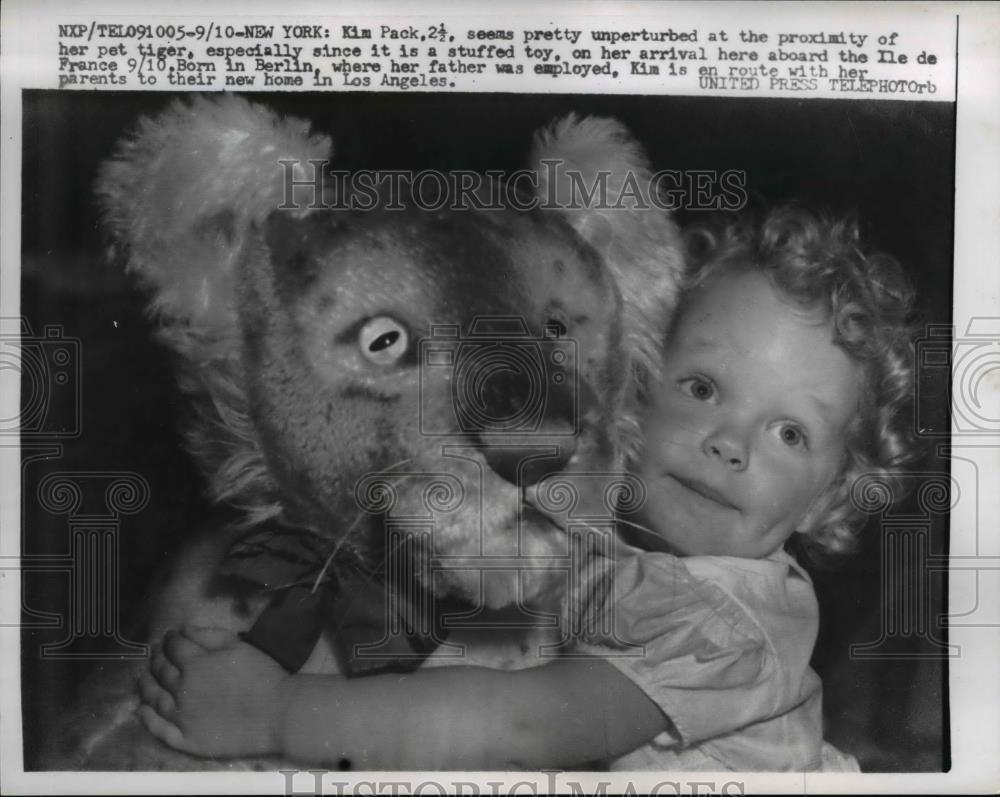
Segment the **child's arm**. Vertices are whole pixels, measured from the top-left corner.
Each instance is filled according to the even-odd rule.
[[[602,659],[567,659],[525,670],[503,671],[479,667],[452,667],[423,670],[408,674],[381,674],[348,680],[336,676],[288,675],[266,655],[231,636],[212,638],[197,630],[170,636],[151,666],[154,677],[142,682],[143,717],[152,733],[171,745],[200,755],[237,755],[275,753],[332,769],[535,769],[549,766],[564,767],[617,756],[636,748],[669,726],[667,719],[639,688]]]
[[[636,748],[667,727],[665,716],[635,685],[602,659],[558,660],[542,666],[515,671],[502,671],[479,667],[452,667],[423,670],[405,675],[384,674],[350,680],[318,676],[295,676],[283,685],[285,712],[281,723],[284,752],[334,768],[345,759],[356,769],[472,769],[499,770],[565,767],[616,757]]]

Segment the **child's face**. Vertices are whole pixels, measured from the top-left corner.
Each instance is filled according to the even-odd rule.
[[[806,310],[779,295],[762,272],[746,272],[720,276],[690,293],[668,345],[662,382],[653,388],[645,421],[645,452],[638,469],[647,489],[646,503],[638,518],[679,553],[763,557],[778,549],[808,514],[811,505],[842,469],[846,427],[858,409],[860,368],[832,340],[832,326],[814,311]]]

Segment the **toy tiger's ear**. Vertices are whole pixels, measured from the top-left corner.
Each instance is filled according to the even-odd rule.
[[[617,120],[569,115],[536,134],[531,161],[539,177],[539,195],[543,208],[554,202],[577,233],[601,254],[618,283],[625,309],[624,328],[626,345],[648,372],[656,372],[663,342],[674,310],[683,272],[683,262],[679,231],[669,212],[654,201],[651,170],[644,150]]]
[[[321,166],[331,155],[332,145],[328,137],[312,135],[308,122],[292,118],[281,119],[273,112],[235,96],[225,95],[215,98],[200,97],[177,101],[156,118],[142,120],[134,137],[124,142],[101,170],[96,186],[115,245],[124,248],[129,267],[155,292],[152,305],[167,324],[183,324],[207,332],[235,329],[235,265],[252,226],[291,198],[304,207],[311,201],[312,182],[320,179]]]

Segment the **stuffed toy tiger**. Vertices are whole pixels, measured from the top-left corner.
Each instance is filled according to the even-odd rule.
[[[239,630],[290,668],[351,674],[373,669],[467,662],[502,667],[531,666],[547,633],[525,619],[563,615],[578,558],[569,553],[567,529],[608,515],[615,500],[609,487],[636,439],[637,382],[654,366],[675,300],[681,265],[677,232],[669,213],[648,201],[649,169],[641,149],[615,120],[568,117],[537,134],[531,162],[538,193],[515,208],[424,208],[404,195],[397,210],[380,193],[358,185],[337,196],[337,208],[316,202],[317,162],[331,159],[331,141],[308,124],[234,96],[180,100],[156,118],[145,119],[101,171],[98,188],[109,231],[131,270],[148,290],[163,342],[177,355],[180,382],[196,411],[186,438],[216,500],[237,510],[238,521],[208,533],[177,560],[150,623],[153,645],[168,628],[189,623]],[[121,769],[267,769],[282,766],[276,761],[208,761],[166,749],[147,734],[135,716],[138,663],[109,666],[97,675],[48,763],[54,768]],[[604,178],[613,200],[628,183],[632,196],[609,208],[571,202],[574,189]]]

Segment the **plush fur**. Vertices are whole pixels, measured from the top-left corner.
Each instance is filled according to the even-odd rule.
[[[164,342],[178,354],[182,384],[197,410],[187,441],[209,480],[214,498],[243,511],[239,527],[214,531],[180,558],[152,623],[154,640],[168,628],[188,621],[246,630],[264,605],[263,596],[237,597],[214,588],[213,571],[238,532],[274,524],[308,530],[327,545],[329,568],[378,574],[388,527],[399,528],[412,547],[413,576],[421,588],[439,597],[459,598],[489,614],[517,605],[558,612],[565,606],[566,574],[538,569],[480,570],[475,562],[566,555],[565,527],[602,511],[603,493],[586,480],[620,472],[625,454],[637,445],[636,386],[639,373],[654,368],[676,296],[681,264],[676,229],[668,214],[655,208],[569,208],[559,211],[280,211],[284,187],[279,160],[295,161],[299,180],[309,160],[330,157],[331,142],[300,120],[289,119],[234,96],[179,101],[157,118],[145,120],[103,169],[98,188],[110,230],[133,272],[148,288]],[[131,672],[124,668],[100,677],[89,699],[104,704],[76,715],[75,732],[52,763],[59,766],[118,769],[271,768],[278,762],[208,762],[172,753],[153,742],[135,722]],[[611,197],[629,180],[647,191],[649,168],[641,149],[615,120],[568,117],[538,134],[533,155],[542,197],[568,198],[571,169],[587,183],[607,170]],[[507,433],[461,412],[481,410],[496,421],[517,412],[521,385],[478,381],[459,367],[463,357],[487,356],[489,341],[543,358],[539,388],[547,399],[532,425]],[[472,629],[456,638],[466,652],[460,661],[515,667],[538,663],[523,629],[494,634]],[[559,506],[548,480],[517,470],[517,461],[541,453],[543,467],[576,488],[572,502]],[[306,666],[309,671],[336,671],[329,639],[323,640]],[[430,363],[431,350],[452,352],[453,366]],[[436,338],[441,325],[452,325],[459,338]],[[563,335],[556,343],[543,336],[554,322]],[[439,566],[458,557],[473,562],[469,567]],[[510,318],[523,326],[523,336],[511,331]],[[458,663],[439,655],[431,663]]]

